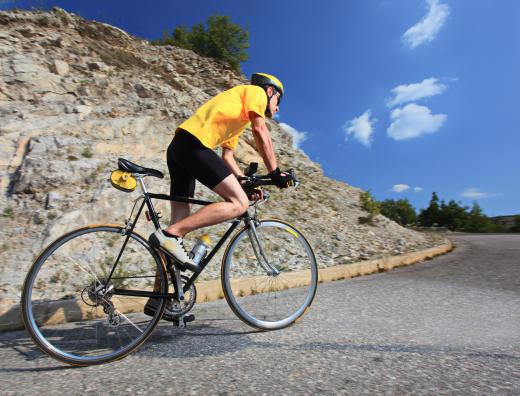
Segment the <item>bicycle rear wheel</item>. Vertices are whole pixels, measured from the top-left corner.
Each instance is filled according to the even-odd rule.
[[[246,227],[236,234],[230,243],[223,258],[222,273],[222,286],[226,300],[236,315],[247,324],[260,329],[271,330],[284,328],[296,322],[310,307],[316,292],[318,280],[318,270],[315,256],[308,242],[298,230],[289,224],[275,220],[264,220],[254,228]]]
[[[162,316],[166,300],[161,298],[154,312],[149,316],[143,313],[148,297],[136,296],[136,291],[168,293],[167,278],[163,262],[145,239],[136,233],[132,233],[111,279],[107,284],[108,276],[126,238],[124,226],[101,225],[75,230],[61,237],[46,248],[35,261],[26,278],[22,294],[22,313],[27,330],[38,346],[53,357],[72,365],[90,365],[104,363],[122,358],[139,346],[146,340]],[[129,290],[135,295],[124,295]]]

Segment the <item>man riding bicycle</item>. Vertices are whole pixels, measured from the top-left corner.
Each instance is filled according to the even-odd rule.
[[[249,201],[237,178],[243,175],[234,158],[234,151],[238,143],[238,139],[246,127],[251,124],[253,136],[258,150],[274,184],[281,188],[291,186],[295,177],[286,173],[282,173],[278,167],[269,131],[265,121],[265,116],[271,118],[278,112],[281,99],[284,93],[283,85],[276,77],[263,73],[252,74],[251,85],[240,85],[219,94],[200,107],[195,114],[179,126],[172,141],[167,150],[167,162],[171,180],[170,195],[193,197],[197,180],[222,197],[224,201],[205,206],[191,215],[190,203],[171,202],[171,223],[165,230],[158,230],[150,236],[149,243],[163,251],[190,270],[197,271],[199,266],[190,258],[183,244],[183,238],[187,233],[200,228],[221,223],[239,216],[247,210]],[[218,156],[214,150],[219,145],[222,149],[222,157]],[[257,194],[252,199],[257,199],[261,196]]]

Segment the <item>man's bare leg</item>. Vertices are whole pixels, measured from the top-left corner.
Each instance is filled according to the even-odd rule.
[[[166,228],[167,232],[182,237],[189,232],[202,227],[217,224],[236,217],[243,213],[247,208],[249,203],[246,195],[235,176],[229,175],[212,190],[227,201],[216,203],[200,208],[195,214],[190,215],[191,204],[171,201],[171,225]],[[160,286],[160,282],[157,277],[154,286],[154,291],[159,291]]]
[[[186,234],[194,230],[204,227],[217,224],[236,217],[242,214],[247,210],[249,203],[247,196],[234,175],[229,175],[212,190],[221,196],[226,201],[211,204],[203,207],[196,212],[178,221],[166,228],[168,233],[182,237]],[[184,207],[184,211],[172,215],[172,220],[181,218],[182,214],[189,213],[189,205],[187,212]]]
[[[191,204],[182,202],[170,201],[171,207],[171,212],[170,225],[174,224],[185,218],[189,216],[191,212]]]
[[[191,211],[191,204],[182,202],[171,201],[171,210],[170,225],[175,223],[189,216]],[[160,280],[156,272],[156,277],[153,291],[156,292],[160,291]],[[159,254],[164,255],[164,252]]]

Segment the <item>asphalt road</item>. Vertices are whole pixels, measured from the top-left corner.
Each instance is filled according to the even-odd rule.
[[[31,342],[25,332],[0,334],[0,393],[4,395],[19,394],[105,394],[109,393],[148,394],[278,394],[425,395],[520,395],[520,235],[462,236],[452,238],[457,247],[454,252],[417,265],[371,276],[319,285],[318,293],[312,310],[302,321],[289,329],[273,332],[255,332],[237,319],[223,301],[198,305],[193,309],[198,319],[185,330],[175,330],[165,321],[141,349],[122,360],[108,365],[82,368],[70,368],[44,355]]]

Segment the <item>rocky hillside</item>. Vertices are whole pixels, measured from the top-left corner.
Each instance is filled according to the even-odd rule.
[[[51,13],[17,11],[0,13],[0,240],[0,304],[6,305],[18,300],[20,287],[26,272],[36,254],[48,243],[67,230],[91,223],[123,223],[138,193],[126,194],[112,188],[107,179],[111,170],[116,168],[117,158],[121,156],[143,165],[167,172],[165,152],[177,126],[201,104],[214,95],[237,84],[247,83],[246,78],[218,62],[175,47],[158,47],[114,27],[86,20],[57,8]],[[359,207],[359,189],[325,177],[321,169],[302,152],[293,148],[291,137],[274,122],[269,122],[281,168],[293,167],[304,183],[294,192],[273,191],[272,199],[260,208],[262,217],[279,217],[294,223],[306,233],[315,249],[321,267],[423,249],[438,242],[430,237],[403,228],[379,215],[374,226],[358,224],[357,218],[366,214]],[[241,141],[237,154],[242,165],[259,160],[249,131]],[[168,192],[169,180],[149,179],[149,189],[156,192]],[[199,185],[197,195],[208,199],[213,194]],[[145,235],[151,227],[144,221],[137,226]],[[168,206],[158,203],[166,221],[169,214]],[[217,276],[217,262],[205,276]],[[221,225],[210,232],[216,237],[223,231]]]

